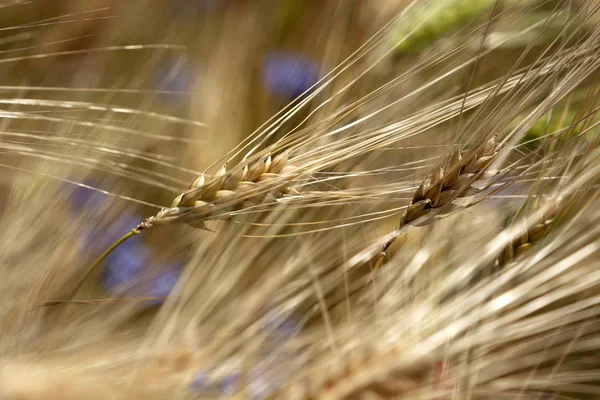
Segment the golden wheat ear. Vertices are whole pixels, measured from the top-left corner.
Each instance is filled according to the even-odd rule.
[[[328,372],[328,356],[340,360],[335,352],[328,353],[319,363],[322,374],[319,378],[306,373],[288,388],[290,397],[294,387],[298,398],[383,398],[395,387],[394,395],[400,398],[436,398],[457,393],[467,396],[470,391],[481,394],[472,398],[510,398],[513,390],[534,396],[541,390],[561,390],[551,383],[553,374],[560,370],[565,381],[574,382],[581,378],[569,368],[581,361],[577,356],[593,350],[598,328],[595,311],[599,300],[598,296],[589,296],[589,291],[598,291],[598,231],[597,191],[599,160],[597,156],[587,157],[569,175],[565,185],[554,185],[553,190],[543,186],[536,189],[546,196],[534,207],[528,207],[508,229],[500,230],[488,243],[476,234],[472,237],[481,249],[469,257],[463,252],[473,245],[463,238],[465,247],[456,262],[443,259],[433,279],[424,269],[419,270],[420,278],[434,291],[421,297],[412,297],[428,286],[410,290],[417,284],[404,279],[413,264],[423,263],[421,254],[427,252],[426,246],[421,246],[413,259],[391,257],[390,265],[396,267],[378,271],[382,280],[391,281],[383,298],[365,290],[364,299],[376,297],[380,315],[378,323],[394,326],[387,332],[402,342],[415,339],[415,346],[394,355],[399,366],[403,357],[410,359],[412,350],[421,347],[442,352],[437,360],[447,365],[448,371],[433,379],[433,361],[423,374],[411,377],[382,359],[381,369],[366,364],[364,371],[359,363],[351,373]],[[537,235],[544,233],[549,240],[539,240],[493,276],[486,276],[474,286],[465,285],[466,277],[473,277],[503,252],[505,247],[515,245],[532,232]],[[539,221],[555,220],[552,231],[539,230]],[[366,332],[358,341],[369,343],[371,339]],[[422,333],[414,338],[409,335],[413,329]],[[311,392],[309,383],[313,380],[316,391]],[[550,168],[541,175],[555,174]],[[433,247],[446,247],[434,241]],[[535,375],[537,380],[531,381],[526,377]],[[452,291],[452,295],[446,297],[441,294]],[[413,385],[395,385],[399,381]],[[525,354],[532,358],[523,362]],[[545,343],[543,338],[555,339]],[[564,216],[566,223],[559,223]]]
[[[411,201],[402,216],[393,236],[385,243],[376,260],[375,269],[381,267],[387,250],[396,240],[402,228],[411,223],[421,225],[431,223],[433,214],[441,211],[466,192],[476,180],[478,180],[499,153],[499,149],[493,137],[482,145],[468,150],[464,157],[459,150],[455,151],[447,160],[443,166],[437,167],[429,179],[429,183],[423,181],[414,193]]]
[[[595,186],[600,178],[600,173],[596,172],[594,177],[594,171],[598,168],[597,161],[598,156],[593,154],[596,148],[596,143],[587,141],[585,137],[580,135],[570,142],[555,156],[555,160],[541,167],[536,183],[528,195],[527,201],[510,217],[510,221],[514,223],[521,219],[530,220],[531,216],[535,216],[520,236],[516,238],[504,248],[496,261],[496,266],[502,268],[524,254],[531,251],[534,246],[545,239],[556,230],[560,229],[564,225],[568,225],[581,214],[587,212],[590,206],[595,203],[600,194]],[[569,189],[568,184],[583,175],[589,175],[588,181],[575,189]],[[541,207],[546,208],[542,213],[538,212]]]
[[[45,302],[43,306],[52,306],[72,301],[85,282],[103,261],[117,248],[128,239],[154,226],[183,222],[195,228],[207,230],[204,220],[228,218],[227,212],[236,210],[252,202],[258,202],[275,199],[289,193],[297,193],[289,183],[293,181],[295,169],[288,165],[289,152],[283,152],[273,157],[269,155],[254,162],[240,166],[232,173],[227,173],[224,165],[210,181],[204,173],[197,177],[190,185],[188,190],[180,194],[173,202],[171,207],[161,210],[158,214],[143,221],[129,232],[119,239],[95,260],[76,284],[68,297],[63,300],[52,300]]]
[[[206,175],[201,175],[192,182],[188,190],[180,194],[173,202],[171,207],[160,211],[157,215],[149,218],[141,225],[147,229],[155,225],[163,225],[180,222],[191,224],[211,219],[227,217],[228,212],[238,210],[249,203],[258,203],[268,200],[276,199],[286,194],[294,192],[293,183],[298,174],[295,168],[288,164],[289,152],[285,151],[274,156],[268,155],[261,157],[255,161],[239,165],[228,174],[224,165],[212,179],[207,179]]]

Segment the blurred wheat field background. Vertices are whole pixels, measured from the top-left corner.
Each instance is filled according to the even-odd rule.
[[[590,0],[170,0],[25,0],[0,3],[0,400],[75,399],[591,399],[600,398],[600,326],[599,129],[600,3]],[[129,237],[109,254],[103,253],[124,235]]]

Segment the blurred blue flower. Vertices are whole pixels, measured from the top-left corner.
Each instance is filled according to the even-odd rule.
[[[253,399],[260,400],[264,399],[284,384],[294,372],[293,361],[289,356],[289,352],[281,349],[280,345],[291,338],[298,330],[300,326],[293,318],[283,318],[268,313],[264,316],[269,336],[266,348],[259,363],[247,372],[249,379],[248,386]],[[209,371],[203,371],[198,374],[191,386],[192,390],[206,395],[214,393],[227,396],[233,394],[240,389],[239,384],[241,373],[234,372],[215,382],[208,382]]]
[[[250,380],[250,390],[253,399],[259,400],[264,398],[273,391],[274,388],[271,387],[270,383],[262,373],[258,374]]]
[[[208,376],[207,372],[204,372],[197,374],[196,377],[191,385],[192,388],[199,391],[208,391],[212,385],[211,385],[207,382]]]
[[[208,393],[217,390],[217,386],[214,382],[209,382],[208,377],[209,379],[209,374],[206,372],[202,372],[197,374],[191,386],[193,390],[197,391],[201,393]]]
[[[160,274],[152,280],[147,294],[151,297],[166,297],[171,294],[181,275],[183,268],[183,264],[179,264],[175,266],[167,269],[162,269]],[[157,306],[163,303],[163,300],[150,300],[148,304]]]
[[[226,395],[233,395],[238,388],[239,381],[242,375],[238,372],[234,372],[215,382],[208,382],[209,372],[202,372],[197,375],[192,385],[192,389],[200,393],[206,394],[213,393],[218,393]]]
[[[294,373],[298,368],[294,365],[298,364],[297,359],[293,357],[289,351],[283,350],[277,351],[277,350],[266,355],[261,366],[253,368],[250,373],[250,379],[249,388],[253,398],[257,400],[261,400],[266,398],[281,387]]]
[[[109,201],[107,196],[93,189],[82,186],[74,186],[70,194],[69,198],[71,206],[75,211],[80,211],[85,208],[89,209],[98,210]],[[81,183],[84,185],[97,188],[100,187],[100,182],[89,179]]]
[[[249,371],[250,380],[249,383],[249,388],[253,398],[257,400],[263,399],[283,385],[292,372],[288,365],[289,361],[279,357],[267,366],[256,367]],[[233,372],[216,381],[209,381],[209,372],[200,372],[196,377],[191,386],[192,390],[206,395],[210,394],[233,395],[236,391],[240,389],[240,381],[242,374],[239,372]]]
[[[291,52],[278,51],[270,53],[266,58],[263,65],[263,80],[268,90],[289,100],[293,99],[301,95],[319,80],[319,65],[313,60]]]
[[[174,59],[166,62],[159,66],[154,79],[154,87],[156,90],[170,92],[172,93],[165,93],[160,96],[161,100],[167,104],[175,106],[183,106],[187,104],[190,98],[188,92],[193,91],[195,80],[195,71],[192,65],[182,59]]]
[[[102,232],[98,236],[100,240],[98,240],[103,247],[107,247],[116,241],[125,234],[135,228],[138,224],[144,220],[143,216],[138,213],[122,213],[113,221],[111,221],[110,225]],[[125,244],[128,244],[141,242],[141,237],[136,236],[129,239]]]
[[[290,366],[290,359],[278,359],[278,362],[266,368],[253,370],[249,386],[253,399],[257,400],[261,400],[266,398],[282,387],[293,375],[296,369]]]
[[[106,258],[101,278],[101,285],[113,295],[127,295],[145,297],[165,297],[169,295],[180,277],[183,267],[181,263],[159,266],[155,264],[152,250],[144,244],[141,237],[135,236],[123,243]],[[89,227],[84,227],[80,234],[87,250],[94,253],[103,251],[136,226],[145,218],[139,213],[120,214],[106,229],[96,229]],[[107,196],[85,187],[76,187],[70,197],[70,203],[74,212],[99,210],[99,205],[107,203]],[[144,303],[151,306],[159,306],[165,300],[150,300]],[[97,182],[91,181],[85,181],[86,185],[97,187]]]
[[[85,217],[98,220],[102,216],[103,210],[108,204],[109,200],[107,195],[90,188],[82,186],[69,186],[70,192],[68,198],[68,204],[74,213],[79,214],[85,214]],[[91,251],[103,251],[102,247],[106,245],[103,240],[102,236],[95,227],[95,223],[92,223],[84,225],[78,229],[78,238],[84,244],[85,248]],[[97,181],[89,179],[81,183],[84,185],[97,188],[101,186]]]
[[[140,243],[127,241],[117,248],[112,254],[107,257],[102,277],[102,282],[106,289],[115,294],[121,294],[133,288],[136,283],[141,281],[144,272],[151,263],[151,252],[147,247]]]
[[[183,269],[183,264],[156,266],[151,249],[134,237],[125,242],[114,251],[105,261],[105,266],[103,272],[102,282],[105,288],[114,295],[124,295],[147,297],[166,297],[170,295],[180,276]],[[159,306],[164,302],[162,298],[143,302],[149,306]]]
[[[295,334],[299,331],[300,327],[299,323],[293,318],[283,318],[279,316],[275,316],[267,314],[266,319],[267,319],[266,326],[273,331],[271,335],[271,338],[279,340],[284,340],[289,339]]]
[[[240,379],[240,373],[234,373],[229,375],[222,381],[221,388],[222,394],[227,395],[233,395],[238,388],[238,384]]]

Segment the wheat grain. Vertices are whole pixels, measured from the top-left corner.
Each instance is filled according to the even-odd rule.
[[[435,212],[442,211],[444,206],[448,205],[467,191],[475,181],[479,179],[493,161],[499,150],[494,138],[492,138],[478,148],[470,150],[469,154],[464,160],[459,149],[451,155],[444,166],[438,166],[430,179],[429,185],[422,182],[415,192],[410,203],[402,215],[399,226],[395,230],[394,235],[384,244],[375,264],[376,269],[380,267],[388,249],[396,240],[401,229],[410,222],[424,224],[432,221],[428,216]]]
[[[527,251],[537,242],[543,239],[550,231],[555,215],[550,214],[527,230],[527,232],[520,237],[517,241],[508,245],[502,253],[497,262],[500,267],[512,261]]]
[[[255,204],[267,200],[274,200],[286,194],[298,193],[289,184],[299,177],[294,168],[288,165],[289,152],[283,152],[273,157],[269,155],[254,162],[236,168],[235,172],[228,174],[224,166],[213,179],[207,179],[206,175],[202,174],[193,181],[187,191],[182,193],[173,201],[171,208],[163,210],[153,217],[149,218],[138,226],[138,229],[147,229],[153,226],[184,221],[193,226],[204,227],[202,222],[212,218],[219,213],[223,214],[223,210],[232,211],[240,208],[243,203]]]

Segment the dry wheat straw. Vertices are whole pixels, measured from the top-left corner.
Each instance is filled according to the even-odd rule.
[[[205,184],[206,177],[202,175],[193,182],[188,191],[181,194],[174,202],[171,208],[165,209],[142,223],[132,232],[137,232],[155,225],[184,221],[199,227],[204,227],[203,221],[215,217],[226,217],[228,212],[234,211],[253,201],[258,204],[266,196],[273,200],[290,191],[289,181],[299,176],[286,173],[286,168],[288,153],[283,153],[273,159],[269,155],[237,169],[233,174],[226,174],[224,166],[210,182]],[[409,222],[449,203],[465,191],[469,185],[475,181],[493,159],[495,150],[493,142],[490,149],[486,143],[478,153],[474,152],[463,162],[460,152],[455,153],[445,165],[446,171],[445,176],[443,168],[438,168],[432,176],[430,185],[426,187],[422,184],[413,197],[412,201],[403,215],[399,228]],[[397,236],[398,228],[392,238],[384,246],[376,265],[380,265],[386,250]],[[465,109],[466,97],[461,100],[459,114]],[[345,154],[355,154],[347,151],[349,143],[343,143]],[[325,164],[332,164],[331,157]],[[313,151],[312,158],[318,154]],[[284,173],[281,177],[277,173]],[[482,98],[484,102],[488,99]]]
[[[476,288],[465,289],[464,282],[540,222],[539,215],[532,216],[488,243],[464,239],[463,255],[471,256],[469,244],[482,250],[464,260],[445,260],[442,266],[447,273],[437,280],[421,273],[424,263],[417,255],[406,270],[400,260],[392,259],[392,290],[377,289],[381,295],[369,297],[370,285],[357,281],[368,306],[352,301],[353,314],[359,322],[343,335],[336,326],[316,329],[316,334],[305,336],[304,358],[317,360],[299,373],[300,378],[273,396],[277,398],[373,398],[393,396],[432,399],[440,394],[428,388],[430,371],[421,364],[447,345],[445,356],[452,359],[451,375],[468,381],[467,390],[456,393],[467,398],[500,398],[514,390],[539,389],[553,382],[553,370],[541,369],[542,377],[537,380],[521,374],[519,368],[540,366],[544,361],[560,364],[562,354],[599,348],[595,340],[577,342],[578,332],[562,331],[551,323],[572,323],[576,329],[586,330],[591,311],[600,305],[597,295],[558,309],[559,313],[530,314],[532,309],[540,311],[542,305],[581,294],[600,282],[592,256],[598,252],[598,213],[590,205],[589,231],[578,227],[564,237],[567,245],[561,250],[561,241],[555,238],[507,267],[496,282],[488,279]],[[254,316],[274,298],[280,315],[289,315],[306,297],[317,304],[319,298],[309,289],[304,290],[302,276],[311,263],[302,261],[309,255],[318,262],[318,285],[327,293],[339,286],[343,274],[320,276],[331,265],[341,265],[332,254],[342,241],[333,234],[313,245],[308,238],[296,252],[282,252],[268,240],[252,248],[239,238],[249,231],[246,225],[231,227],[239,235],[227,240],[217,237],[198,244],[196,257],[183,279],[184,295],[165,305],[141,347],[138,354],[148,354],[153,345],[160,347],[189,327],[202,331],[207,357],[218,363],[235,354],[250,364],[256,360],[253,347],[263,339],[264,324]],[[539,68],[507,78],[509,84],[489,87],[453,102],[442,102],[410,118],[372,130],[364,130],[343,140],[312,148],[319,133],[292,136],[272,149],[239,164],[231,173],[224,168],[213,177],[199,176],[173,204],[132,231],[176,221],[204,228],[203,221],[239,215],[257,204],[272,202],[302,186],[311,185],[313,173],[341,161],[360,157],[441,122],[507,92],[511,95],[503,108],[492,110],[492,117],[486,116],[481,131],[503,119],[509,119],[532,100],[526,94],[542,95],[544,85],[529,87],[527,83],[546,75],[549,82],[572,69],[580,79],[594,71],[596,47],[581,47],[566,55],[557,53]],[[499,156],[499,146],[492,139],[465,152],[456,151],[435,170],[428,184],[421,184],[402,216],[401,226],[422,221],[429,224],[433,216],[446,210]],[[174,375],[187,375],[192,379],[199,365],[187,362],[191,351],[181,361],[178,353],[171,356],[176,374],[158,372],[148,381],[168,389],[144,387],[137,394],[143,398],[153,389],[163,397],[179,397],[178,389],[184,391],[190,381]],[[336,343],[350,337],[360,345],[392,335],[395,345],[384,344],[381,350],[368,349],[364,356],[353,356],[348,363],[319,336],[328,333]],[[236,295],[236,286],[262,253],[274,255],[259,263],[272,275],[246,295]],[[331,199],[346,197],[351,190],[341,194],[312,192],[314,217],[324,219],[321,208]],[[290,219],[270,210],[262,237],[277,234]],[[580,178],[575,185],[560,190],[566,194],[589,184],[598,174],[598,162],[591,154],[586,179]],[[416,276],[440,291],[426,297],[415,297]],[[555,102],[580,82],[574,79],[556,82],[564,87],[546,105]],[[556,381],[578,383],[578,378],[575,365]],[[477,351],[462,371],[458,361],[475,346]],[[73,376],[77,396],[84,396],[81,377]],[[372,198],[357,190],[353,198],[368,204]],[[235,310],[233,321],[220,309],[225,303]],[[122,397],[137,391],[121,387],[112,393]],[[525,82],[523,99],[510,91]],[[285,144],[293,148],[294,162],[289,164]],[[94,376],[100,382],[114,382],[116,373],[110,377]],[[391,189],[408,186],[405,182],[387,182]],[[373,317],[372,303],[386,311]],[[0,380],[23,375],[4,371]],[[347,125],[330,133],[332,137],[351,128]],[[524,271],[533,272],[533,278],[519,282],[517,278],[528,277]],[[148,357],[142,357],[137,367],[144,369]],[[543,346],[554,337],[559,337],[549,349]],[[79,332],[79,340],[97,326]],[[476,137],[477,129],[464,131]],[[403,335],[413,329],[418,335]],[[439,390],[449,397],[449,388]],[[509,346],[520,339],[521,346]],[[16,119],[27,116],[11,113]],[[110,325],[119,319],[113,315]],[[127,372],[134,368],[126,363]],[[423,246],[423,254],[431,250]]]
[[[564,359],[567,354],[583,354],[598,348],[596,337],[600,327],[594,320],[600,301],[598,296],[580,298],[575,295],[598,286],[600,275],[596,272],[599,234],[597,223],[600,216],[591,200],[578,211],[578,224],[573,223],[558,237],[548,241],[536,252],[529,252],[493,277],[488,277],[474,288],[464,289],[464,279],[493,261],[506,245],[510,245],[532,229],[544,215],[552,215],[564,199],[598,182],[600,164],[598,154],[585,160],[566,188],[562,187],[557,198],[544,203],[531,217],[517,222],[507,231],[501,232],[491,243],[464,260],[458,260],[459,269],[453,269],[448,259],[441,271],[447,271],[440,287],[435,279],[425,284],[436,285],[436,294],[415,299],[406,281],[408,269],[394,268],[394,289],[377,302],[391,314],[380,317],[379,324],[390,324],[389,333],[406,345],[387,359],[388,350],[369,352],[382,357],[375,358],[374,365],[360,361],[350,365],[341,360],[331,361],[327,352],[315,363],[314,372],[304,371],[285,389],[272,397],[305,399],[386,398],[391,395],[407,398],[431,399],[456,393],[478,399],[511,398],[511,390],[534,396],[545,390],[567,390],[568,384],[591,379],[594,374],[584,375],[568,374],[575,360]],[[403,369],[423,365],[422,354],[432,355],[443,348],[450,362],[450,370],[437,387],[432,383],[433,365],[429,360],[420,374],[402,373]],[[364,337],[353,341],[369,343],[372,337],[365,332]],[[443,296],[453,285],[458,290],[449,298]],[[415,337],[407,333],[414,329],[424,335]],[[422,264],[425,258],[416,256],[414,262]],[[464,370],[460,358],[468,356]],[[559,374],[564,381],[551,382]],[[464,248],[472,248],[465,241]],[[446,339],[451,344],[443,346]],[[406,321],[415,321],[413,326]]]

